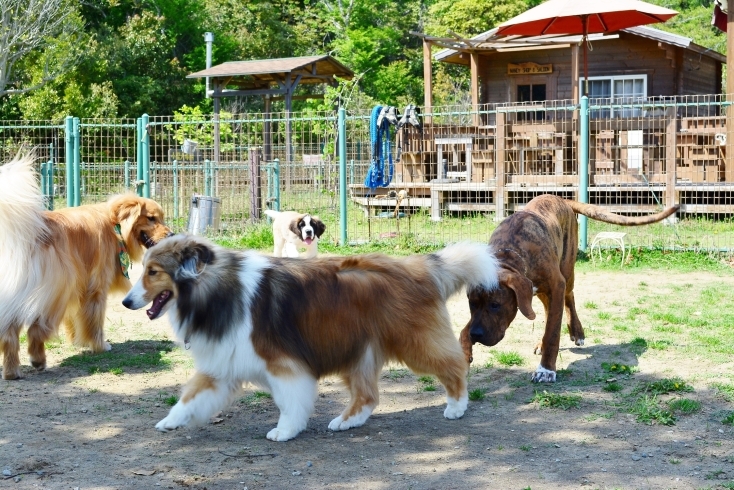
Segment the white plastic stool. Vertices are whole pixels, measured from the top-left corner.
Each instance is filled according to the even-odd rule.
[[[592,257],[592,261],[595,266],[594,247],[598,252],[600,261],[602,260],[600,247],[599,243],[604,240],[611,240],[620,245],[622,252],[622,257],[621,266],[623,266],[625,262],[625,247],[624,238],[627,234],[623,232],[599,232],[594,238],[590,247],[590,253]]]

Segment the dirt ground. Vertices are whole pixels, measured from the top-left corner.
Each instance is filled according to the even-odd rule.
[[[24,379],[0,382],[0,467],[3,471],[2,488],[116,489],[125,488],[194,488],[201,489],[308,488],[413,489],[734,488],[734,430],[721,422],[720,411],[734,408],[710,390],[707,379],[732,372],[734,360],[724,364],[649,350],[639,356],[626,349],[611,330],[587,334],[587,345],[578,349],[563,335],[559,366],[571,373],[569,379],[548,387],[530,384],[529,377],[539,361],[531,349],[543,331],[542,319],[531,322],[519,317],[496,348],[477,346],[468,389],[486,389],[485,399],[471,402],[464,418],[450,422],[442,417],[446,396],[441,385],[427,392],[418,377],[396,365],[384,370],[380,386],[381,402],[365,426],[334,434],[326,426],[344,407],[348,396],[335,378],[321,381],[316,407],[306,430],[294,440],[278,444],[265,439],[266,432],[277,424],[278,412],[272,400],[257,393],[254,386],[245,386],[240,397],[207,426],[160,433],[153,427],[167,413],[170,399],[194,372],[185,350],[164,341],[172,336],[166,319],[149,322],[143,311],[128,312],[115,297],[108,306],[107,334],[115,352],[172,360],[167,364],[93,370],[94,359],[63,341],[50,345],[48,370],[33,372],[24,356]],[[572,381],[602,375],[600,364],[611,359],[639,367],[636,380],[681,376],[696,388],[689,396],[703,403],[702,412],[682,418],[674,426],[646,425],[612,406],[613,395],[602,390],[603,382],[576,383]],[[594,315],[580,306],[591,300],[600,305],[622,304],[630,298],[632,284],[692,283],[694,288],[715,284],[732,288],[734,275],[606,272],[591,271],[577,275],[576,294],[581,320],[586,328],[593,327]],[[529,402],[536,389],[582,394],[581,406],[569,410],[543,409]],[[494,351],[516,351],[524,357],[525,365],[484,367]],[[468,318],[466,296],[454,296],[449,305],[457,334]]]

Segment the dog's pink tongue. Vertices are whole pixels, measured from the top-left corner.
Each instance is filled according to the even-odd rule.
[[[160,313],[164,305],[169,298],[171,293],[170,291],[164,291],[157,296],[153,301],[151,308],[146,311],[147,316],[152,320],[156,318]]]
[[[305,238],[304,241],[307,245],[310,245],[313,241],[313,239],[311,238]]]

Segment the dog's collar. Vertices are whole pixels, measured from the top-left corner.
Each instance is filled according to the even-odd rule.
[[[129,255],[124,241],[122,237],[120,224],[115,224],[114,229],[115,233],[118,240],[118,258],[120,266],[121,271],[124,276],[129,279],[128,270],[131,264],[130,256]]]
[[[500,250],[502,251],[514,253],[517,257],[519,257],[523,264],[524,269],[523,273],[527,278],[527,273],[528,267],[527,269],[527,264],[524,258],[516,251],[513,249],[505,248]]]

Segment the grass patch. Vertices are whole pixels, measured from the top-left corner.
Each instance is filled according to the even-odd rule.
[[[656,395],[646,395],[635,400],[631,408],[630,412],[636,416],[638,421],[650,425],[656,424],[665,425],[674,425],[677,419],[670,410],[664,409],[660,406],[659,401]]]
[[[390,368],[387,373],[382,376],[394,381],[401,379],[410,375],[410,371],[408,369],[400,368]]]
[[[599,306],[595,303],[591,301],[588,301],[584,303],[584,307],[588,309],[597,309],[598,307]]]
[[[539,408],[553,408],[565,410],[578,407],[582,399],[581,395],[573,394],[562,394],[549,392],[544,390],[543,392],[536,391],[531,401],[538,404]]]
[[[482,389],[478,388],[468,392],[468,394],[469,400],[474,401],[480,401],[484,399],[485,397],[485,391]]]
[[[617,374],[626,374],[628,375],[638,371],[639,368],[619,363],[609,363],[605,362],[601,364],[602,369],[607,372]]]
[[[607,384],[602,388],[605,391],[615,393],[613,392],[618,392],[622,390],[623,388],[621,385],[615,382],[611,382]]]
[[[504,352],[493,352],[494,356],[499,364],[506,366],[522,366],[525,362],[524,358],[518,353],[513,351],[506,351]]]
[[[731,411],[726,414],[722,420],[722,424],[727,425],[734,425],[734,411]]]
[[[111,351],[99,353],[86,352],[71,356],[61,361],[60,366],[84,370],[91,374],[103,372],[109,372],[116,375],[121,375],[125,371],[144,371],[170,369],[172,362],[170,354],[174,348],[174,342],[166,340],[139,340],[129,341],[114,345]]]
[[[722,397],[726,400],[730,402],[734,402],[734,385],[732,384],[720,383],[712,383],[710,386],[716,390],[718,395]]]
[[[169,406],[174,406],[178,401],[178,397],[174,395],[172,395],[163,399],[163,403]]]
[[[597,317],[601,320],[608,320],[611,318],[611,314],[607,312],[599,312],[597,315]]]
[[[250,227],[247,233],[241,234],[236,234],[231,236],[223,235],[217,236],[213,238],[214,242],[224,247],[234,249],[272,250],[274,242],[272,231],[272,226],[266,222]]]
[[[523,445],[519,447],[520,450],[528,452],[533,448],[529,445]]]
[[[267,399],[271,399],[272,397],[270,393],[263,391],[257,390],[252,393],[241,399],[240,398],[240,403],[248,406],[257,405],[263,401]]]
[[[636,248],[626,257],[624,270],[644,269],[667,270],[674,270],[682,272],[707,271],[717,272],[729,270],[728,266],[721,259],[719,254],[702,253],[691,251],[674,251],[655,249],[648,249]],[[610,256],[610,260],[596,261],[595,268],[590,258],[580,256],[577,265],[580,270],[584,269],[611,270],[618,271],[621,258],[621,250],[611,249],[604,252]],[[643,288],[649,286],[644,281],[639,284]],[[592,231],[590,228],[590,237]]]
[[[431,392],[436,391],[435,381],[433,377],[429,376],[420,376],[418,379],[422,386],[421,388],[423,392],[424,391]]]
[[[683,414],[690,414],[695,413],[701,410],[702,404],[695,400],[684,398],[679,398],[668,402],[669,409],[675,412],[679,412]]]
[[[680,378],[666,378],[652,382],[644,383],[637,388],[636,393],[649,393],[653,395],[667,394],[675,392],[678,393],[694,391],[693,387]]]

